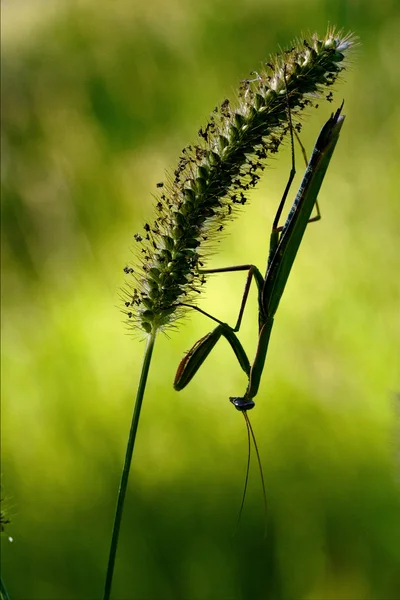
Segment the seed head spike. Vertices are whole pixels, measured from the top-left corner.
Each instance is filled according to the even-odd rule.
[[[156,183],[160,193],[156,198],[155,220],[145,224],[143,235],[135,234],[136,248],[136,259],[124,269],[128,280],[122,295],[123,309],[130,327],[149,333],[169,327],[184,314],[185,308],[180,303],[194,303],[205,278],[198,271],[205,263],[215,240],[226,224],[248,200],[248,190],[256,185],[265,166],[266,159],[277,152],[288,130],[288,107],[289,105],[294,127],[299,127],[298,117],[305,108],[316,105],[316,101],[324,97],[331,99],[331,87],[345,68],[347,54],[356,41],[353,35],[330,28],[322,40],[315,34],[308,39],[296,41],[291,47],[270,58],[261,72],[253,72],[252,78],[241,82],[236,104],[226,99],[213,112],[207,125],[198,130],[198,142],[183,148],[177,167],[164,183]]]

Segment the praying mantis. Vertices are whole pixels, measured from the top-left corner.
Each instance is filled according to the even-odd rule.
[[[297,194],[283,227],[278,226],[288,193],[295,174],[295,163],[293,137],[293,130],[289,111],[289,119],[292,154],[292,166],[288,181],[274,220],[271,233],[268,259],[265,277],[255,265],[247,264],[230,267],[202,270],[201,273],[215,273],[247,271],[247,277],[236,325],[232,327],[196,306],[188,305],[218,323],[216,328],[196,342],[180,362],[174,381],[175,390],[180,391],[190,382],[219,340],[223,336],[231,346],[241,367],[248,378],[247,388],[242,396],[229,397],[231,402],[237,410],[243,412],[248,429],[250,425],[246,413],[255,406],[254,398],[257,394],[266,358],[275,315],[306,228],[308,223],[320,218],[311,216],[317,197],[335,148],[345,118],[342,114],[343,103],[323,126],[318,137]],[[258,343],[254,360],[251,364],[243,347],[236,334],[239,330],[253,278],[256,284],[258,293]],[[253,432],[250,426],[251,434],[255,443]]]

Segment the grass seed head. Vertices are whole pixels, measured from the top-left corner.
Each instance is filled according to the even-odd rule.
[[[187,309],[180,304],[194,303],[205,280],[200,272],[212,247],[212,243],[236,213],[239,207],[247,202],[249,190],[256,185],[265,166],[266,159],[277,152],[288,130],[288,104],[296,129],[301,127],[298,116],[305,108],[317,105],[315,101],[324,95],[328,101],[332,100],[331,88],[344,68],[346,55],[355,43],[355,38],[331,28],[321,40],[316,34],[308,39],[297,41],[289,48],[272,57],[261,72],[252,74],[252,78],[241,82],[237,100],[233,107],[227,98],[211,115],[208,124],[198,130],[199,142],[184,148],[174,172],[168,175],[166,183],[157,183],[158,192],[155,214],[151,222],[145,223],[143,233],[134,236],[137,247],[135,262],[123,268],[128,278],[123,293],[124,310],[129,326],[148,333],[171,326]]]

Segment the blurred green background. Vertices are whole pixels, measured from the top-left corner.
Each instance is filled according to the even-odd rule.
[[[307,600],[400,599],[400,484],[395,399],[399,390],[400,154],[400,8],[397,0],[291,0],[111,1],[3,2],[2,97],[2,491],[11,523],[2,539],[2,574],[13,600],[93,600],[101,598],[117,489],[144,345],[125,331],[117,299],[134,234],[152,214],[154,187],[176,163],[181,148],[192,140],[216,104],[233,95],[238,83],[280,46],[287,47],[295,36],[314,30],[323,35],[329,23],[354,31],[362,40],[343,82],[336,86],[335,105],[321,102],[304,125],[302,140],[309,150],[332,109],[344,98],[347,119],[320,197],[323,221],[309,227],[277,316],[257,406],[251,415],[264,467],[268,500],[267,536],[265,537],[260,477],[253,462],[249,492],[238,534],[233,535],[244,479],[247,450],[244,421],[228,402],[228,396],[244,393],[245,379],[229,347],[223,341],[189,387],[179,394],[171,389],[175,369],[185,350],[212,327],[201,315],[192,315],[169,337],[158,337],[137,441],[116,568],[113,598],[121,600],[226,600],[230,599]],[[217,266],[249,262],[265,265],[270,223],[287,178],[290,159],[287,147],[271,164],[240,218],[235,221],[212,261]],[[245,278],[241,273],[210,278],[200,306],[230,323],[235,319]],[[256,302],[253,294],[240,337],[251,356],[256,344]]]

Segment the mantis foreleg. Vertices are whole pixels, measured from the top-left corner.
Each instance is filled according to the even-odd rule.
[[[241,367],[248,377],[250,375],[250,363],[241,343],[232,329],[227,324],[221,323],[211,332],[196,342],[192,348],[187,353],[181,361],[178,367],[174,382],[174,388],[178,391],[182,390],[191,380],[197,372],[221,337],[224,336],[231,346]]]
[[[220,324],[215,329],[196,342],[181,361],[178,367],[174,382],[174,388],[179,391],[185,387],[191,380],[208,356],[222,335],[229,342],[236,356],[241,367],[245,372],[247,376],[250,376],[250,363],[244,350],[239,340],[235,334],[240,328],[241,323],[251,284],[253,277],[255,278],[258,289],[259,299],[263,290],[264,281],[259,270],[253,265],[238,265],[238,266],[205,270],[201,271],[209,273],[233,272],[237,271],[248,270],[244,291],[236,324],[234,328],[214,317],[205,311],[193,305],[182,303],[182,305],[190,307]]]

